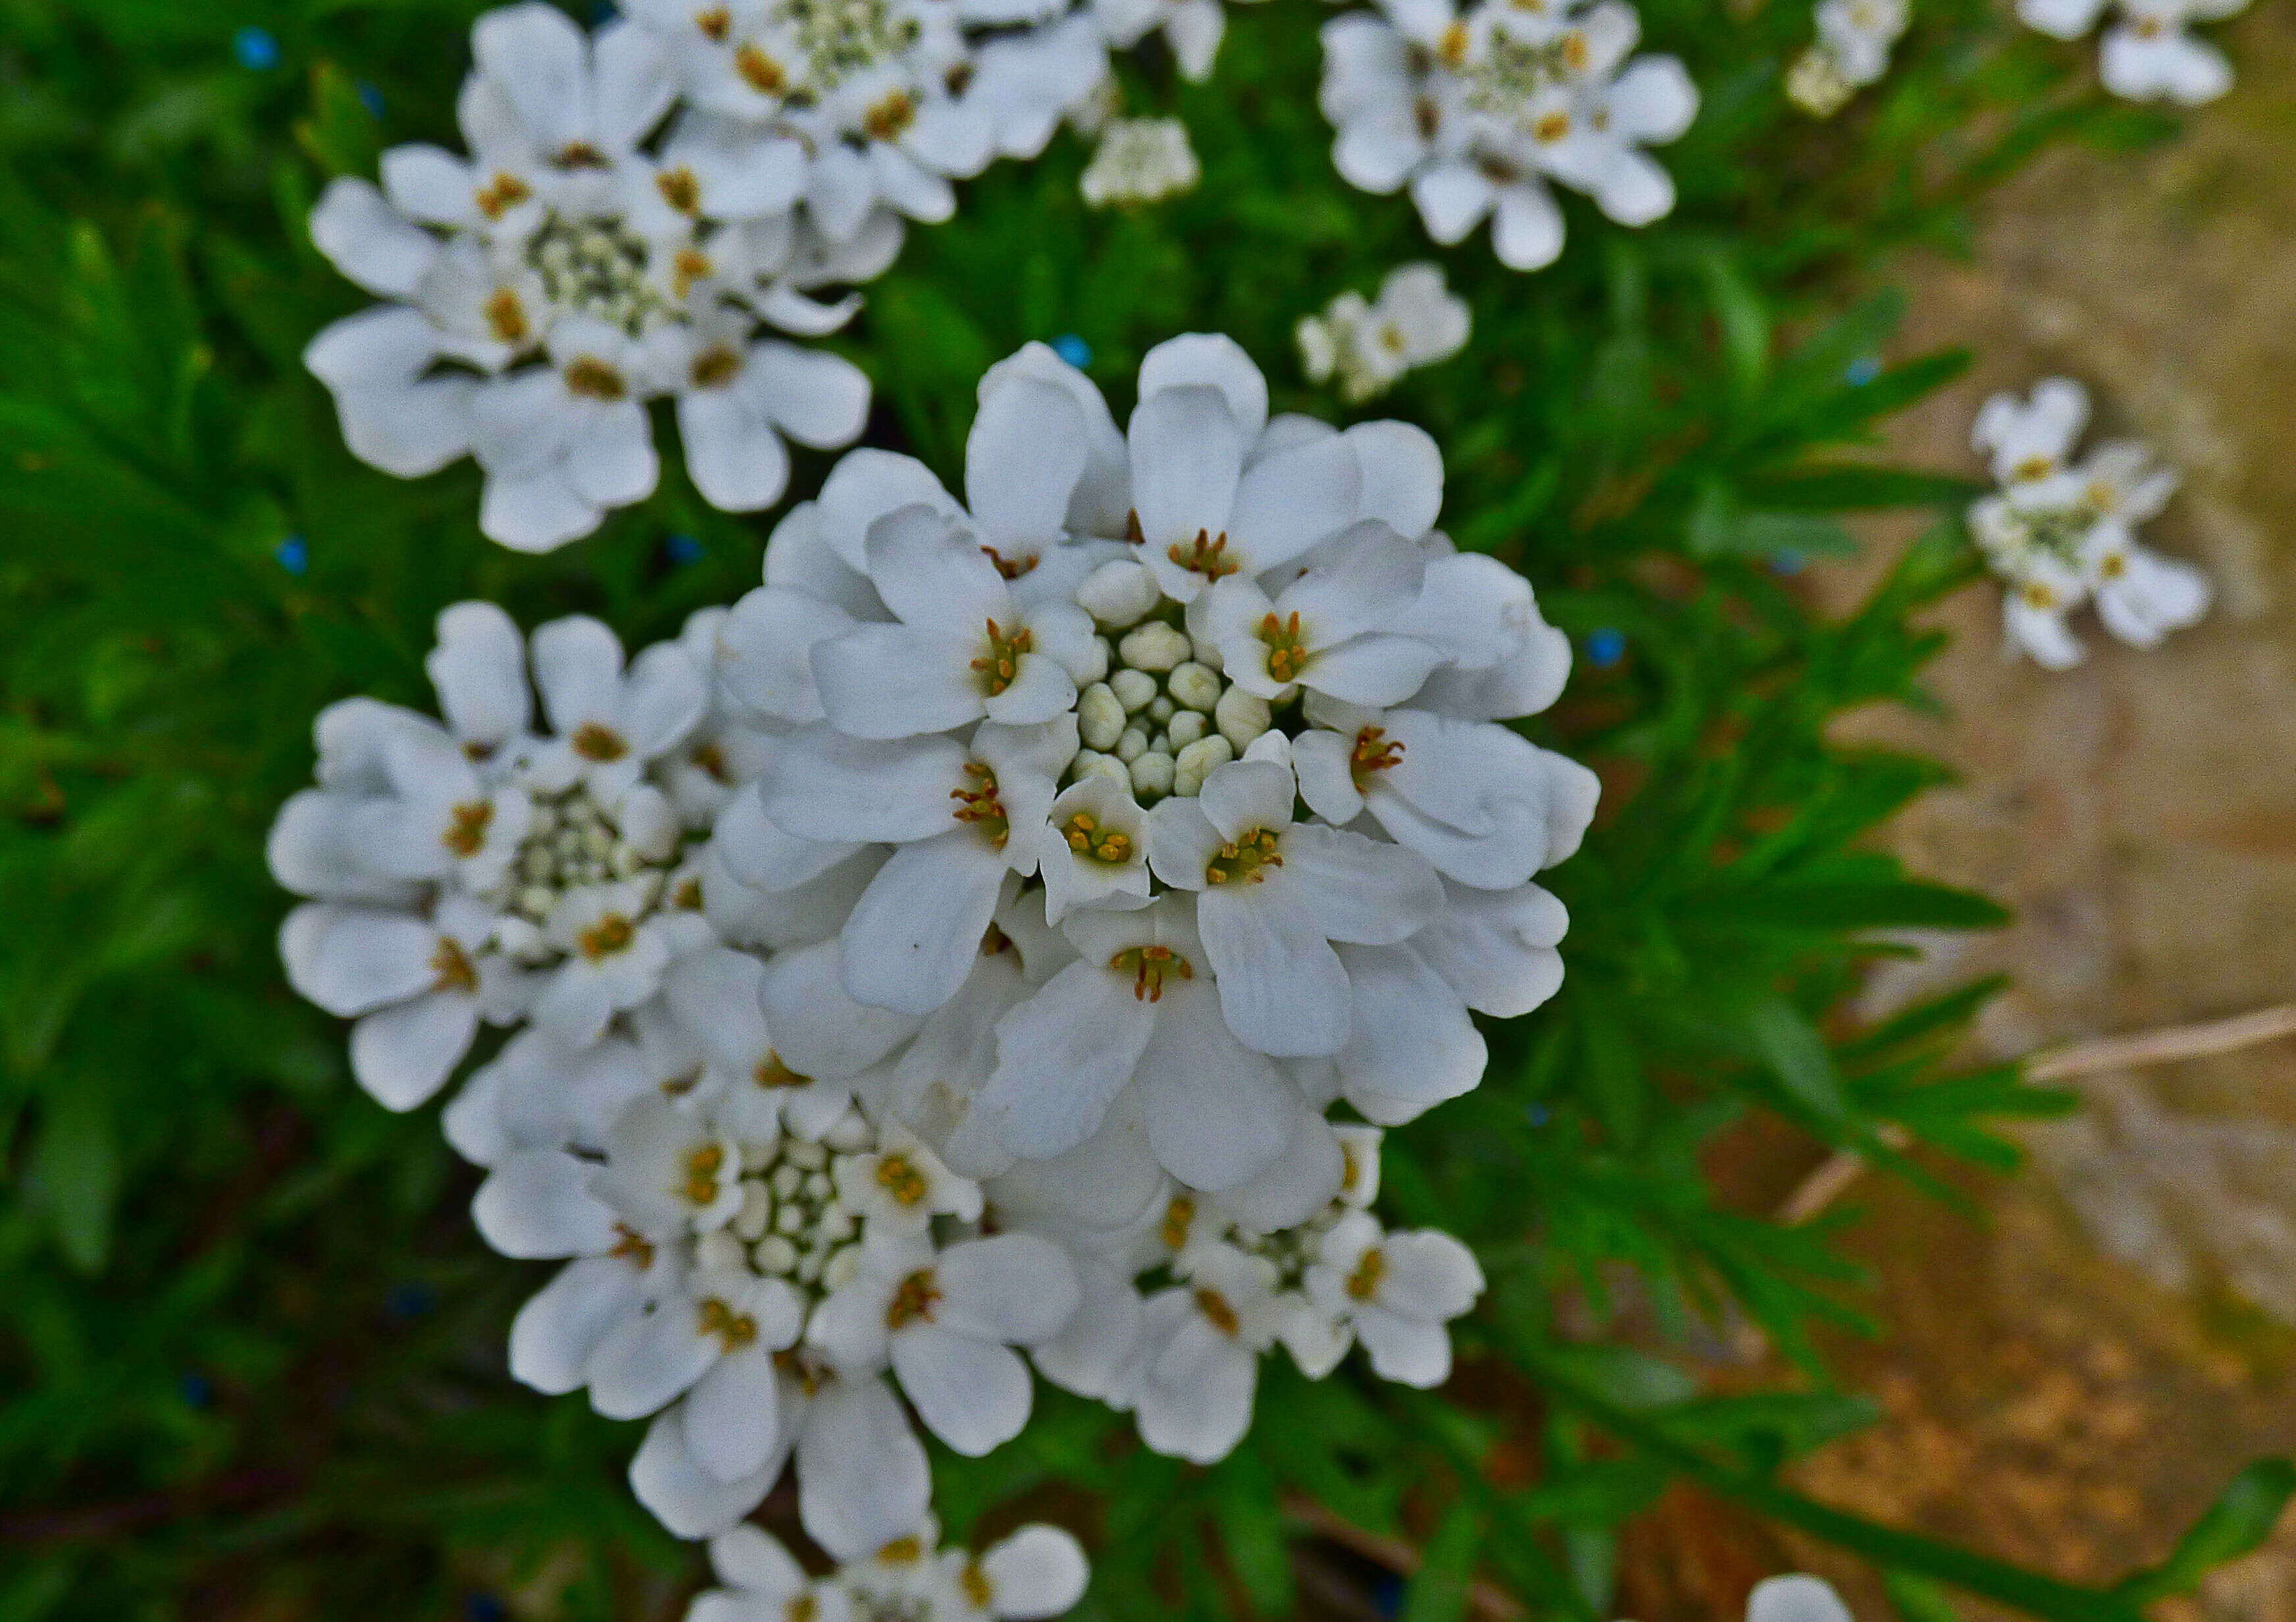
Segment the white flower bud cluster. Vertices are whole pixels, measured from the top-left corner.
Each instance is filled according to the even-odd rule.
[[[1910,18],[1910,0],[1822,0],[1816,12],[1816,42],[1790,68],[1785,86],[1790,100],[1812,117],[1825,119],[1840,111],[1860,88],[1877,83],[1886,74],[1893,48],[1906,30]]]
[[[1134,1413],[1151,1446],[1210,1459],[1243,1434],[1258,1355],[1281,1339],[1317,1376],[1360,1341],[1380,1375],[1428,1384],[1449,1366],[1447,1328],[1481,1289],[1472,1257],[1439,1233],[1387,1233],[1367,1210],[1377,1171],[1377,1125],[1396,1125],[1478,1084],[1485,1052],[1471,1015],[1526,1012],[1559,983],[1562,910],[1534,876],[1574,849],[1593,813],[1593,777],[1504,725],[1554,700],[1569,658],[1520,577],[1436,533],[1441,459],[1416,429],[1267,417],[1264,379],[1227,340],[1192,335],[1151,352],[1128,432],[1083,375],[1034,345],[984,380],[963,506],[915,462],[856,451],[775,532],[762,588],[630,661],[603,625],[562,619],[527,637],[486,604],[448,609],[429,663],[445,721],[355,700],[321,717],[318,785],[283,808],[270,851],[281,881],[313,899],[282,930],[291,979],[353,1028],[353,1069],[383,1102],[408,1109],[443,1086],[482,1020],[519,1028],[446,1108],[449,1141],[488,1173],[472,1209],[482,1235],[504,1255],[566,1262],[513,1325],[511,1367],[525,1382],[652,1425],[630,1468],[634,1491],[680,1536],[727,1536],[791,1467],[808,1534],[849,1562],[881,1556],[923,1521],[931,1482],[917,1426],[967,1455],[1010,1440],[1031,1413],[1029,1369]],[[990,1608],[994,1552],[955,1570],[972,1618]]]
[[[1193,190],[1201,179],[1201,168],[1188,139],[1186,126],[1177,119],[1114,119],[1103,126],[1093,157],[1081,177],[1080,189],[1085,201],[1092,207],[1137,206],[1156,202]]]
[[[2025,400],[2007,392],[1989,398],[1975,422],[1973,447],[1988,459],[2001,489],[1969,508],[1968,525],[1994,570],[2005,582],[2004,617],[2008,645],[2049,669],[2067,669],[2085,658],[2085,648],[2066,624],[2070,614],[2092,598],[2105,628],[2129,645],[2147,649],[2205,615],[2213,592],[2200,570],[2138,545],[2136,528],[2161,512],[2177,487],[2177,474],[2158,465],[2149,447],[2132,441],[2107,442],[2076,462],[2071,455],[2090,414],[2087,391],[2071,380],[2058,378],[2038,383]]]

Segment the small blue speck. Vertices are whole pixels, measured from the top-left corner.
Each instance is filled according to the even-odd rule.
[[[299,533],[289,535],[277,543],[273,553],[278,563],[290,573],[299,577],[306,575],[308,566],[308,546],[304,537]]]
[[[1862,387],[1872,382],[1881,374],[1882,365],[1879,356],[1866,356],[1858,358],[1851,363],[1845,374],[1846,381],[1851,387]]]
[[[1533,1102],[1525,1106],[1524,1114],[1528,1124],[1535,1128],[1545,1126],[1552,1118],[1552,1113],[1548,1107],[1540,1102]]]
[[[1617,667],[1626,657],[1627,639],[1623,632],[1605,627],[1594,632],[1587,638],[1587,652],[1589,662],[1595,669],[1608,669]]]
[[[469,1622],[504,1622],[508,1613],[504,1603],[494,1594],[487,1593],[474,1593],[468,1596],[464,1610]]]
[[[1407,1583],[1401,1577],[1390,1572],[1381,1574],[1374,1582],[1373,1601],[1379,1616],[1391,1620],[1401,1614],[1407,1592]]]
[[[251,70],[261,71],[275,68],[280,61],[280,48],[275,37],[268,30],[249,24],[236,30],[233,38],[233,53],[242,66]]]
[[[370,81],[362,80],[357,83],[356,88],[360,100],[372,117],[380,119],[383,117],[386,104],[384,96],[379,87]]]
[[[212,1384],[206,1377],[195,1372],[186,1372],[181,1376],[178,1386],[179,1393],[185,1405],[195,1409],[204,1409],[211,1404],[214,1395]]]
[[[437,1293],[428,1282],[413,1281],[395,1286],[386,1298],[386,1311],[391,1318],[404,1322],[424,1316],[437,1305]]]
[[[1770,559],[1770,567],[1775,573],[1783,577],[1790,577],[1800,573],[1805,568],[1807,561],[1801,553],[1792,548],[1780,548]]]
[[[693,536],[677,532],[668,537],[664,543],[664,553],[672,564],[678,566],[688,565],[699,561],[704,554],[704,549],[701,542]]]
[[[1067,332],[1052,340],[1051,348],[1062,361],[1079,370],[1088,368],[1093,359],[1093,349],[1079,335]]]

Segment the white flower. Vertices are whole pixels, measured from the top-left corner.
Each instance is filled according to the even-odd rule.
[[[1319,1239],[1316,1259],[1303,1276],[1308,1298],[1365,1347],[1376,1373],[1388,1380],[1431,1389],[1449,1377],[1451,1354],[1444,1323],[1468,1311],[1483,1289],[1483,1276],[1471,1252],[1456,1239],[1436,1231],[1387,1234],[1370,1215],[1357,1210],[1340,1217]]]
[[[1910,20],[1910,0],[1822,0],[1816,10],[1816,42],[1794,64],[1786,80],[1789,97],[1815,118],[1829,118],[1849,101],[1857,88],[1877,83],[1887,72],[1891,51],[1905,31]]]
[[[1472,321],[1467,302],[1448,291],[1440,266],[1419,262],[1397,268],[1382,280],[1376,300],[1367,301],[1353,291],[1339,294],[1320,315],[1303,316],[1295,333],[1308,378],[1318,382],[1337,378],[1343,399],[1358,404],[1386,391],[1406,372],[1447,359],[1465,346]]]
[[[929,1515],[914,1528],[860,1558],[848,1559],[828,1577],[811,1579],[777,1541],[753,1525],[740,1525],[709,1541],[710,1563],[724,1586],[698,1595],[687,1613],[687,1622],[854,1622],[895,1616],[914,1622],[1011,1622],[1062,1615],[1081,1598],[1089,1574],[1085,1555],[1071,1535],[1043,1523],[1025,1526],[976,1556],[960,1549],[937,1549],[939,1528]]]
[[[1093,156],[1080,180],[1084,200],[1095,208],[1152,203],[1193,190],[1201,179],[1201,168],[1188,139],[1186,126],[1177,119],[1116,119],[1103,127]],[[1217,12],[1215,0],[1179,0],[1182,7],[1193,4],[1210,4]]]
[[[2065,669],[2081,661],[2086,651],[2065,622],[2069,614],[2093,597],[2107,629],[2131,645],[2148,648],[2203,617],[2213,595],[2205,577],[2189,565],[2161,556],[2136,542],[2136,527],[2161,512],[2176,489],[2176,475],[2157,466],[2148,447],[2131,442],[2107,442],[2077,463],[2071,454],[2089,413],[2087,393],[2070,380],[2051,379],[2037,386],[2027,402],[2007,393],[1989,398],[1975,422],[1974,447],[1989,456],[2003,489],[1972,504],[1968,520],[1982,551],[2005,582],[2004,617],[2008,647],[2027,652],[2047,669]]]
[[[1209,1465],[1232,1452],[1249,1427],[1256,1390],[1259,1354],[1275,1343],[1286,1316],[1275,1268],[1267,1260],[1223,1245],[1209,1247],[1194,1259],[1189,1281],[1148,1298],[1135,1356],[1136,1371],[1111,1399],[1134,1412],[1143,1439],[1154,1451]]]
[[[2018,15],[2031,27],[2057,38],[2073,40],[2089,33],[2109,5],[2120,11],[2120,20],[2103,35],[2099,71],[2107,88],[2125,98],[2141,101],[2167,100],[2191,107],[2220,98],[2233,85],[2232,66],[2220,50],[2188,33],[2190,24],[2221,20],[2244,10],[2248,0],[2019,0]]]
[[[1130,49],[1160,28],[1183,78],[1198,83],[1209,79],[1225,32],[1225,11],[1220,0],[1091,0],[1092,15],[1111,45]]]
[[[1324,825],[1292,822],[1297,787],[1291,768],[1263,759],[1223,766],[1207,779],[1199,798],[1165,800],[1150,814],[1150,860],[1158,877],[1176,889],[1198,892],[1198,924],[1226,1021],[1246,1046],[1283,1057],[1335,1053],[1347,1041],[1349,1027],[1348,972],[1330,942],[1389,946],[1406,939],[1441,909],[1442,891],[1435,870],[1414,851]]]
[[[761,323],[809,336],[834,330],[857,307],[814,303],[800,287],[862,273],[874,250],[831,265],[790,217],[807,180],[806,146],[794,132],[751,129],[688,110],[667,119],[675,88],[660,47],[643,29],[618,20],[588,40],[556,8],[529,3],[485,14],[473,28],[475,67],[459,103],[469,160],[429,145],[396,148],[383,156],[381,190],[354,177],[333,181],[312,215],[313,240],[347,277],[393,302],[335,324],[310,344],[306,363],[332,389],[352,451],[391,473],[417,477],[471,453],[487,472],[481,528],[520,551],[550,550],[594,528],[608,511],[644,498],[659,477],[645,402],[674,393],[696,483],[708,499],[740,512],[771,504],[787,482],[783,436],[822,447],[850,443],[865,417],[868,383],[847,361],[754,339]]]
[[[1749,1597],[1746,1622],[1854,1622],[1850,1612],[1829,1585],[1816,1577],[1796,1574],[1767,1578],[1757,1584]]]
[[[1387,194],[1407,185],[1431,236],[1446,245],[1462,241],[1486,216],[1493,217],[1493,245],[1503,263],[1525,271],[1549,264],[1561,253],[1564,224],[1545,180],[1553,178],[1593,196],[1604,213],[1623,225],[1644,225],[1671,210],[1675,192],[1669,175],[1641,149],[1677,139],[1695,116],[1698,95],[1679,62],[1669,57],[1628,59],[1640,31],[1636,13],[1620,0],[1562,0],[1531,8],[1484,0],[1456,12],[1448,0],[1382,0],[1382,11],[1352,12],[1324,24],[1325,68],[1319,103],[1339,132],[1333,159],[1343,178],[1363,190]]]

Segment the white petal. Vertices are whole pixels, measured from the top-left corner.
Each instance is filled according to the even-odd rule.
[[[1356,1336],[1368,1354],[1374,1372],[1383,1379],[1421,1389],[1433,1389],[1447,1379],[1451,1369],[1449,1338],[1445,1327],[1374,1307],[1365,1307],[1353,1315]]]
[[[1145,1048],[1155,1022],[1155,1008],[1132,995],[1133,987],[1102,963],[1086,961],[1065,967],[1032,998],[1007,1013],[997,1024],[998,1062],[975,1108],[996,1118],[999,1139],[1014,1154],[1039,1159],[1071,1150],[1096,1131]]]
[[[980,1339],[1030,1346],[1057,1333],[1073,1315],[1081,1298],[1074,1270],[1065,1251],[1052,1241],[1029,1233],[1013,1233],[957,1243],[939,1252],[934,1266],[944,1297],[935,1308],[934,1322],[951,1331]]]
[[[842,988],[839,944],[832,938],[805,948],[777,954],[767,964],[761,991],[767,1019],[783,1059],[794,1071],[821,1079],[853,1077],[882,1059],[916,1032],[916,1018],[856,1003]]]
[[[1564,221],[1559,207],[1544,184],[1534,180],[1509,185],[1498,192],[1493,238],[1494,249],[1501,261],[1511,268],[1525,271],[1541,269],[1559,258],[1564,241]]]
[[[1850,1611],[1829,1585],[1817,1577],[1800,1574],[1770,1577],[1757,1585],[1750,1596],[1745,1622],[1854,1622]]]
[[[439,252],[439,240],[400,214],[371,183],[356,177],[339,176],[329,183],[308,222],[313,242],[346,277],[369,291],[390,298],[412,299]]]
[[[1184,1183],[1215,1192],[1238,1185],[1265,1170],[1290,1141],[1304,1108],[1295,1090],[1271,1061],[1242,1045],[1204,995],[1197,994],[1158,1020],[1156,1033],[1137,1067],[1150,1142],[1158,1160]]]
[[[789,468],[787,453],[773,429],[753,414],[731,389],[720,389],[683,393],[676,401],[676,413],[687,472],[705,499],[723,512],[753,512],[774,504],[786,490]]]
[[[1088,1582],[1088,1567],[1081,1547],[1071,1535],[1057,1528],[1041,1524],[1027,1526],[989,1548],[980,1558],[980,1569],[991,1585],[993,1614],[1000,1618],[1027,1619],[1055,1617],[1065,1613],[1081,1599]]]
[[[1138,381],[1138,395],[1143,403],[1156,393],[1172,388],[1207,386],[1218,389],[1226,400],[1233,422],[1246,445],[1256,439],[1267,422],[1268,397],[1265,378],[1240,345],[1224,335],[1188,334],[1166,340],[1152,348],[1143,360]]]
[[[1435,1104],[1471,1090],[1480,1081],[1488,1056],[1485,1042],[1456,996],[1409,947],[1348,947],[1341,953],[1352,991],[1350,1036],[1336,1059],[1344,1093],[1367,1118],[1381,1125],[1398,1125]]]
[[[616,1213],[589,1192],[594,1165],[555,1150],[537,1149],[515,1152],[493,1169],[473,1199],[472,1216],[483,1239],[498,1253],[521,1259],[602,1254],[616,1242]]]
[[[1135,503],[1144,534],[1156,556],[1168,545],[1190,542],[1200,534],[1216,536],[1226,529],[1249,437],[1236,421],[1229,398],[1216,388],[1201,384],[1168,387],[1144,397],[1133,414],[1128,430]]]
[[[1468,1248],[1453,1236],[1432,1229],[1389,1234],[1383,1247],[1390,1266],[1378,1296],[1382,1305],[1427,1321],[1446,1321],[1468,1312],[1485,1287],[1485,1277]]]
[[[1154,1451],[1203,1464],[1215,1463],[1234,1450],[1250,1423],[1259,1359],[1248,1348],[1205,1331],[1201,1356],[1190,1369],[1186,1381],[1152,1380],[1140,1394],[1136,1413],[1143,1440]]]
[[[1007,870],[1004,857],[971,828],[958,827],[937,838],[899,848],[870,883],[841,934],[844,953],[843,986],[856,1001],[899,1012],[922,1016],[947,1001],[972,971],[996,905],[998,892]]]
[[[291,982],[299,993],[330,1013],[351,1018],[430,991],[438,976],[431,959],[439,946],[433,927],[406,913],[330,905],[298,906],[281,926],[281,953]]]
[[[931,838],[951,828],[949,790],[964,781],[964,747],[949,739],[926,738],[882,741],[853,739],[824,725],[789,735],[772,753],[759,779],[760,804],[777,825],[800,837],[824,841],[908,841]]]
[[[928,1427],[956,1453],[978,1458],[1018,1434],[1029,1417],[1031,1390],[1027,1367],[1020,1356],[1007,1347],[979,1341],[930,1323],[918,1323],[891,1337],[890,1356],[904,1390]]]
[[[818,449],[834,448],[852,443],[866,422],[872,389],[866,374],[842,356],[768,340],[754,348],[743,382],[776,426],[797,442]]]
[[[721,1357],[696,1383],[682,1406],[688,1451],[705,1472],[721,1482],[737,1482],[759,1471],[775,1454],[780,1438],[776,1376],[770,1350],[754,1344]]]
[[[1616,133],[1647,144],[1665,144],[1680,137],[1694,120],[1700,102],[1698,92],[1680,61],[1669,56],[1644,56],[1628,64],[1613,82],[1605,99]]]
[[[1265,1169],[1244,1184],[1220,1192],[1220,1205],[1247,1227],[1260,1233],[1294,1227],[1317,1215],[1340,1193],[1345,1172],[1345,1159],[1340,1140],[1322,1117],[1304,1108],[1295,1117],[1292,1139]]]
[[[1334,168],[1349,184],[1369,193],[1384,195],[1396,192],[1428,156],[1428,143],[1414,124],[1409,104],[1398,99],[1390,106],[1373,112],[1351,117],[1341,125],[1333,149]]]
[[[509,1367],[515,1380],[548,1395],[562,1395],[580,1388],[586,1367],[598,1343],[611,1326],[639,1308],[638,1274],[626,1261],[615,1257],[589,1257],[570,1263],[521,1307],[513,1321],[509,1336]]]
[[[1415,853],[1351,832],[1309,824],[1292,830],[1282,842],[1285,868],[1281,879],[1285,890],[1296,890],[1317,929],[1332,940],[1386,945],[1406,938],[1434,917],[1444,903],[1440,882],[1433,869]]]
[[[966,446],[967,502],[988,544],[1051,541],[1061,537],[1069,506],[1086,466],[1089,450],[1085,414],[1067,389],[1027,377],[1014,377],[986,397],[971,430]]]
[[[1492,207],[1496,196],[1491,182],[1472,166],[1462,161],[1449,161],[1417,173],[1411,183],[1411,193],[1429,233],[1438,242],[1449,245],[1462,241]]]
[[[1259,460],[1241,479],[1227,529],[1254,572],[1262,571],[1291,560],[1349,525],[1357,511],[1361,484],[1360,461],[1344,436],[1332,436]]]
[[[640,1418],[667,1405],[692,1385],[718,1358],[719,1347],[699,1330],[697,1304],[677,1293],[642,1317],[627,1318],[610,1331],[594,1355],[586,1372],[591,1404],[600,1414],[615,1419]]]
[[[815,646],[813,659],[815,678],[825,714],[840,731],[857,739],[896,739],[949,730],[987,714],[985,695],[970,665],[981,638],[961,639],[904,626],[868,625]]]
[[[776,1539],[758,1527],[744,1523],[710,1540],[709,1551],[711,1566],[720,1581],[773,1602],[785,1602],[803,1593],[810,1579],[788,1550]]]
[[[816,1398],[797,1446],[801,1521],[808,1536],[839,1560],[855,1560],[913,1530],[924,1517],[931,1490],[927,1458],[900,1408],[880,1378],[856,1383],[833,1382]]]
[[[1342,965],[1301,897],[1269,884],[1233,890],[1208,889],[1199,901],[1198,922],[1214,970],[1225,1021],[1245,1044],[1258,1051],[1289,1058],[1335,1053],[1347,1039],[1349,1015],[1348,979]]]
[[[477,999],[460,993],[435,992],[362,1017],[352,1031],[350,1052],[353,1072],[362,1086],[387,1108],[400,1111],[415,1108],[435,1095],[468,1049],[479,1021]]]
[[[730,1529],[761,1502],[779,1474],[782,1460],[776,1457],[757,1475],[737,1483],[718,1483],[702,1471],[686,1449],[682,1416],[671,1412],[655,1419],[630,1466],[629,1479],[634,1495],[675,1536],[690,1539],[710,1537]]]
[[[481,496],[480,528],[487,537],[512,550],[530,553],[548,552],[592,532],[604,518],[601,508],[578,495],[555,465],[521,475],[488,472]]]

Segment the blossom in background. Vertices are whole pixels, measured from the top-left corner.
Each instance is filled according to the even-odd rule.
[[[2140,101],[2167,100],[2186,106],[2203,104],[2223,95],[2234,83],[2230,62],[2220,50],[2188,31],[2193,24],[2220,20],[2244,10],[2249,0],[2019,0],[2017,13],[2029,26],[2059,39],[2074,40],[2087,35],[2108,9],[2117,10],[2120,19],[2103,35],[2099,59],[2100,75],[2106,87],[2121,97]]]
[[[1790,70],[1787,81],[1788,96],[1804,111],[1817,118],[1830,117],[1849,100],[1857,89],[1878,82],[1888,70],[1890,53],[1906,30],[1910,18],[1910,0],[1822,0],[1816,12],[1816,42]]]
[[[1383,278],[1375,301],[1350,291],[1338,295],[1321,315],[1301,317],[1295,332],[1307,376],[1316,383],[1337,379],[1342,399],[1357,405],[1385,392],[1407,371],[1447,359],[1465,346],[1472,316],[1466,301],[1448,291],[1440,266],[1420,262],[1398,267]]]
[[[306,364],[331,389],[352,452],[386,471],[414,478],[472,455],[487,475],[480,522],[488,536],[519,551],[546,551],[592,531],[609,511],[649,496],[659,472],[645,402],[675,397],[689,471],[706,498],[732,511],[774,504],[787,484],[786,439],[824,448],[850,443],[865,418],[870,385],[849,362],[765,335],[768,328],[813,337],[843,324],[855,303],[818,304],[802,288],[858,277],[870,248],[808,261],[806,229],[791,217],[809,172],[805,145],[791,131],[742,129],[673,105],[674,84],[660,47],[630,23],[617,20],[588,37],[553,7],[530,3],[486,13],[473,27],[474,68],[458,103],[468,158],[422,144],[384,153],[381,188],[352,176],[332,181],[311,217],[313,241],[345,276],[390,302],[330,325],[307,348]]]
[[[1623,225],[1644,225],[1671,211],[1676,196],[1670,176],[1642,149],[1676,140],[1697,112],[1698,94],[1678,60],[1660,55],[1630,59],[1640,32],[1637,13],[1620,0],[1562,0],[1533,7],[1486,0],[1456,10],[1449,0],[1382,0],[1380,10],[1350,12],[1323,25],[1325,61],[1319,103],[1338,131],[1333,160],[1343,178],[1363,190],[1385,194],[1407,187],[1431,236],[1446,246],[1462,241],[1488,216],[1497,257],[1513,269],[1534,270],[1553,262],[1563,246],[1564,221],[1546,183],[1553,180],[1591,195],[1607,216]]]
[[[1086,202],[1095,208],[1151,203],[1193,190],[1201,178],[1201,168],[1190,143],[1185,125],[1177,119],[1114,119],[1103,127],[1093,157],[1081,177],[1081,192]]]
[[[2194,567],[2152,552],[2136,542],[2136,528],[2162,511],[2178,484],[2176,473],[2158,466],[2149,447],[2131,441],[2106,442],[2076,462],[2072,452],[2090,415],[2087,393],[2070,379],[2050,379],[2038,385],[2025,400],[2007,392],[1989,398],[1975,422],[1972,443],[1988,460],[2001,490],[1975,503],[1969,511],[1970,528],[2005,588],[2005,621],[2010,649],[2024,651],[2048,669],[2064,669],[2081,661],[2086,651],[2065,622],[2071,612],[2092,599],[2106,628],[2134,647],[2153,647],[2169,632],[2194,625],[2205,614],[2213,594],[2206,578]]]
[[[1017,1622],[1063,1615],[1081,1598],[1088,1575],[1085,1554],[1071,1535],[1055,1527],[1026,1525],[979,1554],[939,1547],[939,1526],[926,1516],[916,1528],[889,1540],[865,1556],[848,1560],[826,1577],[810,1577],[780,1543],[757,1527],[743,1524],[710,1539],[710,1562],[721,1586],[698,1594],[686,1613],[687,1622],[862,1622],[897,1618],[906,1622]]]
[[[1853,1622],[1850,1612],[1830,1585],[1819,1578],[1800,1573],[1767,1578],[1758,1584],[1749,1597],[1746,1622]]]
[[[1196,83],[1210,78],[1225,31],[1226,17],[1222,0],[1090,0],[1093,16],[1111,45],[1128,49],[1160,29],[1183,78]]]

